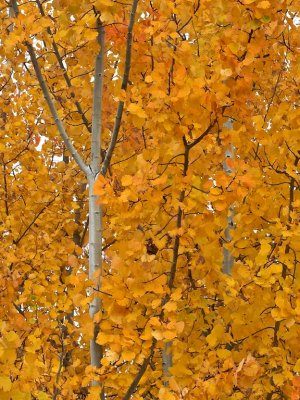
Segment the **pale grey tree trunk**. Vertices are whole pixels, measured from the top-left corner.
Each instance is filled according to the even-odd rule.
[[[228,275],[231,275],[231,273],[234,261],[234,258],[231,253],[228,249],[224,247],[223,250],[223,272]],[[227,222],[227,226],[225,230],[225,239],[226,243],[228,243],[232,240],[231,231],[233,228],[233,224],[234,210],[232,206],[230,206],[228,211]]]
[[[94,80],[93,103],[92,126],[91,149],[91,160],[89,168],[88,180],[89,192],[89,279],[94,282],[94,286],[93,291],[95,295],[90,304],[90,315],[93,321],[95,315],[101,310],[101,302],[97,294],[101,286],[102,264],[102,212],[98,197],[94,193],[94,187],[95,181],[100,170],[101,158],[101,142],[102,120],[102,109],[103,87],[104,70],[105,42],[105,30],[98,20],[98,42],[100,47],[99,52],[96,58]],[[98,326],[94,325],[94,334],[90,344],[90,353],[91,365],[98,368],[100,367],[102,352],[101,346],[96,342],[99,331]],[[94,381],[92,385],[98,385]],[[95,278],[95,273],[98,276]]]
[[[168,377],[169,379],[171,375],[169,370],[172,366],[172,354],[171,350],[172,346],[172,342],[170,341],[169,341],[164,344],[164,347],[162,351],[162,363],[163,369],[164,385],[167,386],[168,386]]]
[[[230,251],[223,245],[223,272],[228,275],[231,275],[232,268],[234,263],[234,259]],[[233,229],[233,225],[234,209],[233,205],[230,205],[228,210],[227,221],[227,226],[224,233],[225,233],[224,238],[226,243],[228,243],[232,240],[231,231]],[[225,155],[225,159],[223,163],[223,170],[229,175],[232,171],[226,162],[227,159],[234,159],[234,147],[232,144],[229,149],[226,150]],[[224,125],[225,128],[229,129],[233,129],[233,121],[230,117]]]

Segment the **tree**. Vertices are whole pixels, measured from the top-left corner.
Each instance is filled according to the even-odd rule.
[[[87,0],[73,3],[65,0],[6,1],[1,0],[1,67],[0,84],[1,128],[0,157],[2,173],[1,190],[1,229],[3,248],[1,256],[1,325],[0,389],[1,399],[123,399],[268,399],[299,398],[300,349],[298,343],[300,316],[299,289],[299,161],[300,153],[299,116],[299,5],[291,0],[193,1],[139,1]],[[223,272],[224,254],[230,255],[234,266]],[[234,149],[234,157],[223,160],[227,149]]]

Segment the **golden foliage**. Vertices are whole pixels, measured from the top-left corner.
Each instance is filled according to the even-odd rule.
[[[0,15],[1,44],[0,103],[1,234],[0,313],[0,396],[2,400],[97,399],[102,388],[109,398],[124,399],[178,399],[299,399],[300,250],[299,195],[300,120],[299,105],[299,1],[216,0],[140,1],[134,27],[130,78],[126,92],[121,86],[131,1],[97,0],[18,1],[20,13],[16,18],[9,15],[7,1],[1,0]],[[84,160],[89,157],[94,59],[98,50],[96,25],[99,17],[105,27],[106,37],[102,146],[104,152],[110,141],[118,100],[125,103],[120,133],[108,174],[98,179],[94,189],[103,208],[103,265],[101,290],[102,310],[95,317],[100,329],[97,340],[104,350],[100,370],[89,367],[89,344],[94,326],[88,312],[90,282],[87,273],[87,193],[85,179],[61,142],[29,60],[25,44],[32,43],[50,92],[69,135]],[[169,379],[163,373],[162,352],[166,343],[171,341],[172,364]],[[224,247],[234,256],[232,276],[225,275],[222,270]],[[230,206],[234,211],[234,225],[229,243],[224,238]],[[225,161],[231,173],[224,172],[224,154],[232,145],[236,157]],[[92,378],[101,383],[99,387],[89,387]],[[232,128],[224,126],[231,118]],[[138,376],[138,385],[130,389]]]

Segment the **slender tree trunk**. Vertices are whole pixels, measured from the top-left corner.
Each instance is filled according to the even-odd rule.
[[[94,195],[93,190],[95,181],[95,177],[91,174],[88,178],[89,192],[89,279],[94,282],[93,292],[96,293],[99,289],[101,285],[101,266],[102,262],[101,251],[102,234],[101,229],[101,209],[97,201],[97,196]],[[101,346],[96,341],[99,330],[95,324],[94,329],[94,334],[90,344],[90,357],[92,366],[99,368],[102,354]],[[100,310],[101,308],[100,298],[96,295],[90,304],[90,315],[93,320],[95,316]],[[97,271],[97,276],[96,281],[94,276]]]
[[[94,282],[94,286],[93,290],[95,295],[90,304],[90,315],[93,321],[95,316],[101,309],[101,302],[97,294],[101,286],[102,264],[102,212],[99,200],[94,193],[94,187],[95,181],[100,170],[101,156],[101,141],[102,119],[102,109],[104,66],[104,52],[105,33],[103,25],[98,20],[98,40],[100,48],[99,52],[96,58],[94,81],[93,104],[92,129],[91,142],[91,155],[90,172],[88,176],[89,194],[89,279]],[[100,367],[102,355],[102,348],[97,342],[97,336],[99,332],[98,324],[95,324],[93,337],[90,344],[90,353],[91,365],[98,368]],[[95,381],[91,384],[98,385]]]
[[[162,362],[164,381],[164,385],[167,386],[168,386],[169,382],[168,379],[169,379],[171,375],[169,370],[172,366],[172,351],[171,353],[172,345],[172,341],[169,341],[164,344],[164,347],[162,351]]]
[[[232,268],[234,263],[234,259],[230,251],[224,246],[223,249],[223,272],[228,275],[231,275]],[[225,242],[228,243],[232,240],[231,233],[232,228],[233,230],[233,225],[234,209],[232,205],[230,205],[228,210],[227,221],[227,226],[225,230]],[[225,159],[223,163],[223,167],[224,171],[228,174],[232,172],[231,169],[226,162],[226,159],[233,159],[234,155],[234,148],[232,144],[229,149],[226,150],[225,155]],[[224,125],[225,128],[229,129],[233,129],[233,122],[230,117]]]
[[[231,253],[228,249],[224,247],[223,250],[223,272],[228,275],[231,275],[232,267],[233,267],[234,259]],[[225,230],[225,239],[226,243],[228,243],[232,240],[231,231],[233,227],[233,223],[234,211],[232,206],[230,206],[228,211],[227,222],[227,226]]]

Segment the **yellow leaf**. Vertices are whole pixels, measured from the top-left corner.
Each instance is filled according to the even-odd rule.
[[[180,387],[174,377],[172,377],[174,376],[170,377],[169,382],[169,386],[171,389],[172,390],[178,392],[180,391]]]
[[[74,255],[69,255],[68,260],[69,265],[73,268],[75,268],[79,266],[78,258]]]
[[[222,193],[222,189],[217,187],[214,187],[210,189],[210,193],[215,196],[217,196],[221,194]]]
[[[131,103],[128,107],[127,109],[130,113],[139,117],[140,118],[144,118],[144,120],[147,116],[147,115],[141,106],[136,103]]]
[[[239,50],[239,45],[237,43],[231,42],[233,43],[229,43],[228,47],[232,52],[232,53],[237,55],[237,54]]]
[[[170,301],[164,305],[164,310],[168,312],[175,311],[176,311],[177,307],[177,303],[173,301]]]
[[[272,377],[272,379],[275,385],[278,386],[282,386],[284,383],[286,379],[286,377],[282,373],[280,374],[274,374]]]
[[[271,246],[268,239],[263,239],[260,244],[261,244],[259,253],[255,259],[256,263],[259,264],[264,263],[267,258],[267,257],[271,250]]]
[[[174,331],[168,330],[163,332],[163,337],[166,339],[171,340],[175,338],[176,336],[176,332]]]
[[[107,10],[101,10],[101,21],[107,23],[113,23],[114,19],[114,17],[115,17],[113,12],[107,11],[111,9],[107,7]],[[96,33],[95,31],[94,33]]]
[[[180,288],[176,288],[174,292],[172,293],[171,298],[172,300],[176,301],[180,299],[181,299],[182,295],[182,289]]]
[[[222,325],[218,324],[216,324],[211,333],[206,337],[206,340],[210,347],[214,347],[224,334],[224,328]]]
[[[258,3],[257,7],[262,9],[266,9],[270,8],[271,5],[269,1],[263,0],[265,1],[260,1],[262,2]]]
[[[221,69],[220,74],[221,72],[221,76],[226,77],[228,77],[232,75],[233,71],[229,68],[225,69]]]
[[[97,0],[94,2],[94,6],[97,8],[102,9],[104,7],[110,7],[114,6],[114,4],[112,0]]]
[[[8,332],[5,336],[5,339],[9,342],[15,342],[19,343],[19,336],[13,331]]]
[[[181,377],[193,374],[191,370],[190,370],[183,364],[179,362],[180,363],[178,363],[170,368],[170,371],[174,376]]]
[[[299,358],[296,363],[293,369],[295,371],[293,372],[299,373],[300,371],[300,358]]]
[[[156,299],[152,301],[151,305],[153,309],[157,308],[161,303],[161,299]]]
[[[122,184],[122,186],[127,187],[125,186],[129,186],[131,185],[133,181],[133,177],[129,175],[124,175],[121,180]]]
[[[100,386],[96,386],[89,388],[89,393],[86,399],[87,400],[99,400],[101,388]]]
[[[49,395],[44,392],[39,392],[38,397],[37,395],[38,400],[48,400],[50,399]]]
[[[160,322],[159,318],[155,317],[151,317],[149,321],[149,324],[152,326],[157,327],[161,327],[161,320]]]
[[[153,337],[157,340],[162,340],[164,336],[163,336],[162,332],[157,330],[153,330],[151,333]],[[144,338],[141,334],[141,338],[143,338],[144,340]],[[148,340],[148,337],[147,338]]]
[[[264,124],[264,120],[263,116],[259,115],[252,117],[252,119],[257,130],[263,129],[262,128]]]
[[[10,390],[12,386],[12,383],[10,379],[8,378],[10,377],[4,376],[0,376],[0,386],[3,390],[5,392],[11,391]]]
[[[271,249],[271,245],[270,245],[268,240],[262,240],[261,243],[260,252],[258,252],[262,255],[267,255],[270,251]]]
[[[27,393],[21,391],[17,389],[14,389],[9,391],[9,400],[30,400],[32,399],[31,394],[27,392]],[[50,400],[50,397],[46,395],[48,397],[45,397],[41,400]],[[23,390],[26,390],[24,387]],[[38,400],[40,400],[39,397]],[[1,399],[2,400],[2,396]]]
[[[231,356],[231,352],[229,350],[225,349],[218,349],[217,352],[218,357],[222,359],[225,359]]]
[[[127,350],[126,350],[122,352],[122,358],[126,361],[130,361],[134,359],[136,355],[133,351]]]
[[[43,28],[47,28],[47,27],[51,26],[52,23],[50,18],[49,18],[45,16],[46,17],[41,17],[38,22],[38,24],[42,26]]]
[[[251,173],[247,173],[242,176],[239,177],[239,182],[243,184],[245,186],[249,188],[255,187],[257,183],[255,177],[250,174]]]
[[[164,387],[162,387],[161,389],[160,387],[159,393],[159,397],[157,397],[161,400],[176,400],[176,397],[169,391],[170,390]]]
[[[176,330],[178,334],[182,333],[184,329],[185,324],[184,321],[180,321],[176,322]]]
[[[220,212],[224,210],[228,207],[227,203],[225,201],[221,201],[217,200],[218,201],[213,202],[213,206],[215,210],[220,211]]]

